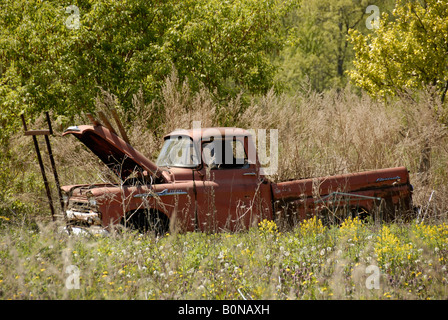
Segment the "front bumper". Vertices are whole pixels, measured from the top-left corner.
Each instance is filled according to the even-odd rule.
[[[93,235],[96,236],[100,235],[105,236],[109,234],[107,230],[100,226],[80,227],[82,226],[67,226],[62,228],[62,231],[68,233],[69,235],[73,234],[74,235],[80,235],[89,236]]]
[[[71,223],[77,224],[78,223],[86,224],[90,226],[95,225],[101,225],[101,220],[100,213],[92,211],[86,212],[81,212],[69,209],[70,210],[66,210],[66,217],[68,222]]]

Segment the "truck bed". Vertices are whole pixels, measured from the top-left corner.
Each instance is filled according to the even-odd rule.
[[[412,206],[412,187],[410,183],[408,170],[404,167],[393,168],[323,177],[297,180],[275,183],[272,184],[272,195],[275,202],[283,205],[290,204],[288,209],[294,208],[302,219],[312,214],[322,212],[326,209],[345,206],[349,206],[367,212],[371,212],[375,206],[384,203],[386,209],[385,216],[391,217],[396,214],[397,210],[409,210]]]
[[[409,181],[409,173],[405,167],[393,168],[347,174],[323,177],[297,180],[275,183],[272,184],[273,196],[274,200],[293,200],[311,196],[324,196],[334,192],[343,192],[358,193],[368,191],[372,193],[379,193],[386,188],[395,188],[401,186],[410,186]]]

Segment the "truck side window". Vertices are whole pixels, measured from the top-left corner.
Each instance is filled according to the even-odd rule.
[[[244,144],[242,141],[238,140],[234,141],[233,141],[235,145],[234,148],[234,156],[236,160],[236,164],[240,164],[244,166],[244,167],[248,167],[248,158],[246,152],[244,148]]]
[[[204,164],[208,166],[213,168],[217,166],[215,150],[215,141],[207,143],[205,143],[203,144],[203,148],[202,152],[203,156]]]
[[[241,140],[233,139],[216,140],[209,142],[203,143],[202,151],[204,164],[213,169],[226,169],[247,168],[249,165],[247,156],[245,151],[243,142]]]

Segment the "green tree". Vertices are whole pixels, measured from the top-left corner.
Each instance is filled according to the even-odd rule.
[[[362,35],[371,32],[366,26],[366,21],[371,14],[367,9],[369,5],[374,4],[383,12],[388,11],[393,7],[391,0],[378,0],[372,3],[367,0],[310,0],[303,3],[286,23],[290,24],[295,27],[297,39],[286,46],[281,59],[282,70],[279,74],[279,78],[289,84],[292,91],[296,90],[301,81],[307,76],[312,89],[323,91],[327,89],[344,87],[348,81],[348,77],[346,71],[351,69],[354,56],[353,47],[348,38],[349,30],[358,30]]]
[[[364,0],[359,1],[345,0],[329,1],[331,0],[315,1],[305,1],[289,22],[295,27],[297,40],[291,42],[291,45],[285,48],[282,64],[283,71],[279,76],[290,84],[291,89],[295,90],[300,82],[307,76],[313,89],[320,91],[334,87],[340,87],[345,85],[346,79],[345,71],[349,66],[352,55],[351,47],[348,42],[347,36],[349,28],[357,28],[363,20],[368,1]]]
[[[356,55],[354,63],[354,69],[350,73],[351,80],[358,86],[364,89],[374,97],[384,98],[430,87],[435,88],[440,100],[444,103],[448,87],[448,45],[448,2],[432,0],[420,1],[398,0],[391,15],[383,14],[380,20],[380,28],[371,33],[364,35],[354,30],[350,35],[350,40],[353,44]]]
[[[276,69],[270,60],[270,53],[282,48],[285,39],[280,18],[285,15],[294,2],[282,1],[238,0],[230,1],[205,0],[201,1],[179,1],[174,10],[183,13],[187,11],[188,15],[178,14],[173,20],[174,22],[167,33],[167,39],[165,43],[181,78],[185,77],[189,79],[191,85],[202,84],[213,92],[215,88],[220,96],[226,95],[244,89],[250,93],[263,93],[272,87]]]
[[[1,1],[0,6],[0,143],[6,138],[9,132],[17,124],[19,113],[24,110],[29,110],[38,105],[43,109],[57,105],[63,97],[61,90],[61,82],[54,82],[55,77],[63,78],[59,75],[63,72],[60,61],[65,29],[59,22],[63,17],[62,9],[58,11],[52,2],[28,1]]]
[[[17,119],[19,113],[25,110],[31,115],[52,108],[57,114],[70,115],[94,109],[94,100],[101,88],[115,95],[125,110],[132,108],[132,96],[140,90],[148,101],[156,97],[165,79],[175,67],[181,80],[187,79],[192,89],[204,86],[221,99],[243,90],[249,93],[263,93],[274,85],[274,76],[276,69],[270,58],[272,50],[280,50],[284,42],[284,30],[281,19],[297,1],[235,0],[166,0],[162,1],[132,0],[3,0],[0,5],[0,84],[1,128],[5,129],[12,118]]]

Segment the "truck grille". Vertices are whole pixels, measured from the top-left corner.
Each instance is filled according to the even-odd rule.
[[[70,201],[68,208],[70,210],[75,211],[81,213],[88,213],[94,211],[91,207],[88,202],[76,201]]]

